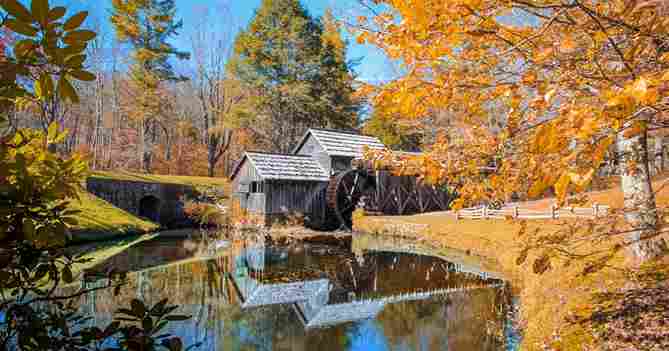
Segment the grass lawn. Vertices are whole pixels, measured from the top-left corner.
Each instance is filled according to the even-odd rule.
[[[133,181],[138,181],[164,183],[187,185],[198,187],[223,187],[226,191],[229,184],[229,179],[222,177],[208,177],[186,176],[161,175],[151,174],[144,174],[121,171],[115,172],[95,172],[90,176],[94,178],[111,179]]]
[[[71,208],[83,211],[76,216],[78,221],[78,225],[72,229],[75,242],[79,242],[103,240],[121,236],[142,234],[151,232],[156,230],[160,227],[155,223],[145,220],[114,206],[108,202],[101,199],[87,192],[83,191],[80,195],[80,200],[72,200],[71,204]]]

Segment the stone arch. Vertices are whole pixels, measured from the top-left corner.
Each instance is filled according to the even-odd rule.
[[[147,218],[159,224],[160,220],[160,211],[161,203],[160,199],[155,196],[151,195],[146,195],[140,199],[139,206],[139,216]]]

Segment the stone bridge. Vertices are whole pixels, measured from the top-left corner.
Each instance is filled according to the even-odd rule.
[[[197,197],[197,192],[192,186],[177,184],[123,180],[89,177],[86,185],[89,192],[122,209],[138,216],[143,217],[167,227],[177,227],[186,225],[189,221],[184,212],[184,201],[188,198],[193,198]]]

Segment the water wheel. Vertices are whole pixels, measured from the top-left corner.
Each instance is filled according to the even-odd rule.
[[[338,174],[331,180],[328,186],[326,196],[327,205],[334,213],[339,223],[341,229],[352,230],[352,214],[362,198],[367,192],[373,189],[374,183],[374,179],[365,172],[360,170],[349,170]]]

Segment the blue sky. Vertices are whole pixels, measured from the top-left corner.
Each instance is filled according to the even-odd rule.
[[[262,0],[177,0],[178,15],[184,22],[184,27],[180,36],[173,42],[176,46],[186,51],[190,51],[191,45],[189,38],[190,33],[197,24],[202,12],[206,9],[210,13],[215,15],[216,8],[223,3],[228,4],[235,19],[240,26],[244,26],[250,21],[254,14],[254,10],[259,6]],[[347,38],[350,43],[348,55],[350,60],[360,60],[359,65],[355,69],[361,80],[372,82],[384,81],[390,79],[394,76],[392,66],[383,54],[377,49],[368,45],[357,44],[353,38]],[[313,16],[321,16],[327,8],[332,8],[336,16],[354,16],[358,9],[357,0],[302,0],[302,3]],[[109,10],[111,6],[111,0],[51,0],[52,4],[63,4],[68,5],[74,10],[81,10],[86,9],[92,12],[94,17],[99,18],[108,23]],[[29,0],[24,0],[27,4]]]

